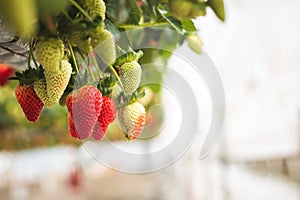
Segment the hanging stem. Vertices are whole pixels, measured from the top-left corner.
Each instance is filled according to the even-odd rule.
[[[122,90],[123,92],[124,90],[124,88],[122,83],[120,79],[120,78],[115,70],[112,65],[107,66],[109,67],[109,68],[112,72],[116,78]]]
[[[29,42],[29,46],[30,52],[29,51],[30,54],[29,59],[28,63],[29,61],[29,67],[31,67],[30,64],[30,56],[32,58],[34,63],[37,69],[38,67],[38,65],[36,61],[34,56],[32,42],[33,42],[31,38]]]
[[[77,75],[79,73],[79,69],[78,68],[77,63],[74,52],[72,46],[69,41],[67,42],[70,50],[73,61],[74,62],[75,68]]]
[[[28,61],[27,65],[28,63],[28,67],[30,70],[31,66],[30,64],[31,60],[31,53],[29,53],[28,58],[27,62]]]
[[[82,7],[73,0],[68,0],[84,15],[89,21],[93,21],[93,20],[82,8]]]

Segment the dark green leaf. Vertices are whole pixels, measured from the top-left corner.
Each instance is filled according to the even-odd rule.
[[[139,24],[142,14],[141,10],[140,9],[137,5],[135,0],[127,0],[127,6],[126,4],[128,14],[129,16],[126,22],[126,24],[132,24],[136,25]]]
[[[134,0],[105,0],[106,6],[106,13],[109,19],[113,21],[116,25],[125,24],[133,24],[135,25],[139,23],[142,15],[140,8],[136,5],[136,1]]]

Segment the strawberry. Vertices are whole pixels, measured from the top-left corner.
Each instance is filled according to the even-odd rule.
[[[48,107],[52,107],[56,101],[57,103],[63,94],[69,82],[72,72],[72,68],[70,63],[66,60],[62,60],[61,63],[61,70],[57,71],[58,72],[49,71],[48,72],[47,67],[44,72],[45,78],[47,85],[47,93],[49,100],[50,104],[46,106]]]
[[[115,41],[113,36],[111,32],[107,30],[102,30],[102,27],[100,27],[95,29],[95,31],[91,33],[92,41],[92,45],[95,50],[94,50],[100,57],[106,65],[109,65],[115,62],[116,58]]]
[[[103,96],[103,100],[101,112],[98,118],[98,122],[95,125],[93,129],[93,133],[92,136],[97,140],[101,140],[106,133],[106,131],[110,123],[115,119],[116,115],[116,105],[114,101],[110,98],[106,96]]]
[[[105,17],[105,13],[106,9],[105,2],[102,0],[84,0],[83,7],[83,8],[87,10],[89,16],[93,18],[95,18],[98,14],[104,21]]]
[[[73,118],[76,130],[80,139],[86,139],[91,135],[96,122],[99,116],[101,111],[102,101],[102,95],[100,91],[94,86],[86,85],[79,89],[79,90],[72,93],[68,95],[66,102],[69,112]]]
[[[122,83],[124,88],[124,93],[128,95],[132,94],[135,90],[136,91],[139,86],[141,79],[142,70],[141,67],[138,62],[134,61],[130,62],[128,62],[121,65],[119,69],[120,77]]]
[[[202,0],[201,0],[197,2],[190,0],[169,0],[168,3],[168,8],[171,15],[178,18],[179,19],[184,19],[195,18],[199,16],[203,16],[206,15],[206,3]]]
[[[62,40],[54,38],[40,38],[36,45],[35,52],[36,58],[39,63],[46,69],[49,71],[54,72],[58,72],[60,68],[61,64],[61,60],[63,59],[64,55],[64,45]]]
[[[86,52],[90,52],[94,49],[93,48],[91,44],[91,38],[86,31],[86,30],[77,29],[72,31],[67,35],[67,36],[72,45],[81,49],[82,51]]]
[[[73,106],[72,101],[73,103],[73,93],[71,93],[67,96],[66,100],[66,104],[68,111],[71,115],[72,117],[73,114],[73,110],[72,112],[73,107],[71,106]]]
[[[119,110],[118,111],[118,120],[120,127],[124,132],[126,137],[130,140],[136,139],[141,133],[145,125],[146,114],[145,109],[141,103],[137,102],[133,102],[135,103],[130,104]]]
[[[16,98],[20,105],[26,117],[29,121],[33,122],[37,121],[40,115],[42,109],[44,105],[35,92],[33,86],[31,85],[20,85],[20,84],[16,86],[15,93]]]
[[[14,69],[5,64],[0,64],[0,86],[5,86],[8,82],[8,78],[11,77],[14,72]]]
[[[34,85],[34,89],[38,97],[40,98],[47,108],[49,108],[53,107],[56,102],[55,99],[51,98],[53,99],[49,98],[49,97],[47,93],[47,84],[45,78],[42,78],[34,82],[33,87]]]
[[[68,120],[69,130],[72,137],[77,138],[78,138],[78,136],[77,131],[76,131],[74,122],[70,113],[68,113]]]
[[[225,16],[224,1],[222,0],[211,0],[207,1],[207,4],[210,6],[217,16],[221,21],[225,21]]]

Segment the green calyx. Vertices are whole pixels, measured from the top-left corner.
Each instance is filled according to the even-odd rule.
[[[115,77],[114,79],[112,76],[109,76],[105,78],[100,80],[97,86],[97,87],[101,92],[103,96],[106,96],[111,97],[111,94],[116,83]]]
[[[10,80],[18,80],[21,85],[31,85],[36,81],[44,77],[44,70],[41,65],[36,69],[30,68],[22,72],[17,72],[15,73],[15,77],[10,78]]]
[[[143,52],[140,50],[136,52],[134,51],[129,52],[122,55],[118,57],[113,65],[114,66],[118,67],[119,66],[123,65],[123,64],[128,62],[137,61],[143,56]]]
[[[136,102],[138,99],[143,98],[146,94],[145,90],[138,89],[138,90],[133,93],[129,99],[128,104],[132,104]]]

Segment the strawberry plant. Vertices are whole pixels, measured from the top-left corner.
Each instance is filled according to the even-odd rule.
[[[17,81],[17,86],[15,90],[16,98],[28,120],[32,122],[37,121],[44,107],[53,108],[57,104],[67,107],[68,115],[64,118],[69,125],[70,135],[75,138],[84,139],[91,137],[97,140],[102,139],[111,123],[116,119],[126,138],[130,140],[138,138],[145,126],[147,109],[139,102],[139,98],[144,95],[139,88],[152,72],[157,82],[161,82],[163,78],[162,72],[155,67],[149,68],[143,67],[144,64],[159,58],[166,64],[173,50],[179,46],[187,39],[189,46],[197,53],[201,53],[202,42],[198,35],[192,19],[206,15],[206,8],[210,6],[219,19],[225,21],[225,16],[223,0],[145,0],[141,1],[131,0],[62,0],[58,1],[46,0],[30,0],[26,1],[8,0],[0,0],[0,28],[8,33],[6,37],[0,38],[0,50],[11,55],[8,59],[0,57],[0,63],[10,64],[17,70],[15,76],[11,80]],[[0,64],[0,86],[5,85],[14,70]],[[147,31],[157,27],[172,29],[178,34],[174,37],[162,29],[153,34],[138,28],[148,28]],[[156,93],[160,93],[160,87],[156,85],[149,87]],[[153,48],[138,49],[139,46],[153,46]],[[168,47],[164,50],[155,48],[155,46]],[[134,32],[129,30],[139,30]]]

